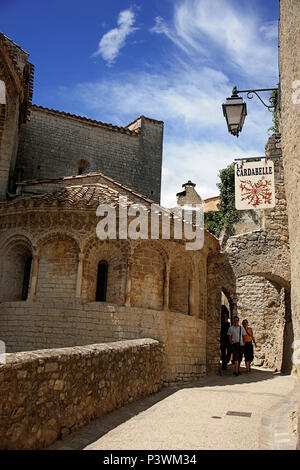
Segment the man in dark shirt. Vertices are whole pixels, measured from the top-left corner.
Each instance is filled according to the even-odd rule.
[[[230,324],[228,320],[228,312],[226,308],[222,308],[222,319],[220,335],[220,346],[221,354],[222,366],[222,370],[226,370],[228,362],[229,362],[231,354],[231,351],[229,339],[228,335],[227,335]]]

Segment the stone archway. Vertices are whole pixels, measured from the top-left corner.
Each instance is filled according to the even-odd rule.
[[[191,305],[190,301],[191,289],[194,276],[193,264],[189,258],[186,254],[180,254],[171,260],[170,271],[170,302],[169,306],[170,310],[177,311],[186,314],[191,315]]]
[[[37,285],[37,299],[50,298],[60,301],[66,298],[75,299],[79,248],[77,241],[66,233],[56,232],[38,241],[37,247],[40,254]]]
[[[16,239],[12,239],[2,247],[1,254],[1,278],[0,301],[16,301],[27,300],[30,285],[33,251],[31,243],[26,237],[17,237]]]
[[[131,273],[131,306],[144,307],[150,308],[158,310],[162,310],[164,306],[164,287],[165,281],[166,255],[162,250],[159,243],[145,241],[139,244],[134,250],[131,259],[132,264]]]
[[[99,263],[107,263],[106,282],[106,290],[105,301],[120,305],[124,303],[125,282],[126,260],[126,244],[120,241],[101,241],[94,236],[83,249],[84,260],[83,277],[83,291],[82,296],[85,301],[94,303],[97,299],[97,279]]]

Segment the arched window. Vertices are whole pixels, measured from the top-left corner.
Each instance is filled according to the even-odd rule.
[[[86,172],[89,166],[89,162],[86,160],[79,160],[77,163],[77,173],[78,175],[82,175],[85,171]]]
[[[24,268],[23,286],[22,289],[22,296],[21,300],[27,300],[29,290],[29,286],[31,270],[32,260],[32,256],[28,256],[25,261]]]
[[[32,252],[30,244],[26,241],[20,240],[16,240],[15,242],[11,243],[2,250],[0,254],[2,276],[0,280],[0,301],[25,301],[28,297],[31,276]]]
[[[106,301],[107,285],[108,264],[108,263],[103,260],[99,262],[98,267],[97,278],[96,297],[96,301],[100,301],[104,302]]]

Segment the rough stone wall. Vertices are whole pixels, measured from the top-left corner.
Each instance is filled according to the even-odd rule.
[[[257,345],[254,349],[255,355],[254,364],[260,366],[277,369],[278,371],[282,370],[284,334],[286,323],[286,295],[288,295],[284,288],[277,284],[258,276],[247,276],[237,279],[236,287],[237,307],[237,313],[240,319],[240,325],[244,319],[248,319],[249,325],[253,330]],[[290,348],[290,360],[292,351]]]
[[[160,200],[163,124],[144,118],[140,120],[141,130],[137,132],[124,129],[121,133],[120,128],[111,127],[94,122],[45,109],[32,106],[30,121],[22,126],[20,136],[17,165],[23,167],[23,179],[44,178],[52,178],[77,174],[82,161],[86,162],[84,173],[99,170],[118,181],[157,202]]]
[[[141,397],[157,392],[163,385],[165,371],[164,364],[164,346],[150,338],[137,340],[62,349],[55,349],[27,353],[7,354],[6,365],[0,365],[0,446],[1,450],[41,449],[50,445],[60,437],[75,431],[95,419]]]
[[[279,283],[289,289],[290,281],[290,253],[287,245],[284,240],[281,240],[281,235],[271,231],[258,230],[256,231],[231,237],[229,239],[226,246],[226,252],[228,260],[235,278],[237,278],[248,275],[259,275]]]
[[[6,198],[6,193],[8,189],[8,185],[10,170],[14,164],[16,153],[18,133],[19,106],[18,97],[12,88],[8,88],[7,98],[7,102],[5,106],[5,111],[3,104],[1,111],[1,127],[0,154],[0,201],[4,201]],[[0,80],[2,77],[0,69]]]
[[[281,99],[281,105],[280,128],[282,135],[282,145],[284,164],[285,180],[289,222],[289,228],[291,252],[291,274],[292,282],[291,293],[292,315],[295,334],[295,339],[300,341],[300,259],[299,255],[300,249],[300,180],[299,176],[300,172],[300,108],[299,91],[300,69],[300,2],[297,0],[281,0],[280,5],[280,32],[279,36]],[[299,389],[299,409],[300,407],[300,387]],[[300,375],[300,369],[298,364],[298,375]],[[298,448],[300,442],[299,438]]]
[[[234,226],[234,235],[237,235],[245,233],[254,231],[260,229],[262,226],[262,217],[261,212],[263,211],[257,210],[258,211],[252,210],[250,211],[243,211],[243,217],[241,221],[237,222]]]
[[[101,302],[88,304],[74,301],[57,302],[53,299],[48,301],[38,302],[6,302],[1,304],[0,339],[6,343],[7,352],[28,351],[37,349],[69,347],[73,346],[140,338],[153,338],[165,344],[166,360],[166,381],[187,381],[205,374],[206,370],[206,321],[197,318],[170,311],[165,311],[134,307],[119,306]]]
[[[143,117],[139,119],[140,131],[140,146],[139,155],[135,162],[135,166],[133,170],[133,178],[128,185],[130,188],[135,189],[142,194],[148,196],[156,202],[160,202],[161,181],[162,163],[163,139],[163,123]]]
[[[26,120],[26,111],[32,96],[33,67],[27,62],[28,56],[22,49],[0,33],[0,78],[1,88],[0,131],[0,201],[6,200],[6,191],[14,192],[9,181],[15,166],[17,150],[19,129],[19,122]]]

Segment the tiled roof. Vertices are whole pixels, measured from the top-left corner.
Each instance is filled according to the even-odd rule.
[[[31,108],[32,109],[43,111],[47,112],[54,115],[58,115],[79,120],[101,127],[105,128],[109,130],[116,131],[125,134],[129,135],[133,135],[135,136],[139,134],[139,129],[133,130],[131,130],[126,127],[121,127],[110,124],[104,123],[100,121],[94,120],[86,117],[73,114],[62,111],[51,109],[49,108],[36,105],[32,105]]]
[[[213,196],[215,197],[211,197],[203,200],[203,202],[211,201],[220,199],[220,196]]]
[[[17,208],[26,207],[50,206],[59,207],[64,206],[80,208],[91,208],[96,209],[99,204],[107,204],[116,208],[119,204],[119,200],[120,192],[104,184],[98,183],[91,183],[93,184],[72,185],[62,188],[56,191],[40,194],[24,194],[4,203],[0,203],[0,208],[6,208],[13,207]],[[129,205],[136,203],[136,200],[128,195],[127,200]],[[145,203],[144,198],[141,202]]]
[[[141,115],[132,122],[125,127],[127,128],[131,126],[136,123],[139,119],[143,119],[142,118],[154,123],[160,124],[164,124],[164,121],[154,120],[156,119],[149,118],[143,115]]]
[[[57,178],[41,179],[37,179],[24,181],[19,185],[22,186],[40,184],[49,184],[57,182],[74,181],[74,185],[78,185],[82,180],[82,185],[85,185],[84,180],[90,178],[95,177],[99,177],[103,179],[116,186],[117,190],[121,189],[136,197],[141,199],[146,202],[150,204],[154,203],[153,199],[148,198],[128,187],[115,180],[112,178],[105,175],[99,171],[88,173],[78,175],[66,176]]]

